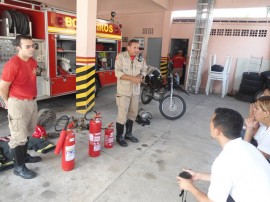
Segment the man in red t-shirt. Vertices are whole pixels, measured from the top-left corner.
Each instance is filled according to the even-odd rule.
[[[9,127],[11,135],[9,146],[14,157],[14,174],[26,179],[34,178],[36,174],[25,166],[25,163],[35,163],[41,160],[39,156],[33,157],[27,154],[27,145],[28,141],[27,136],[34,132],[37,122],[37,105],[36,101],[37,91],[36,78],[37,62],[33,59],[34,51],[36,46],[33,41],[31,36],[25,35],[18,35],[12,44],[17,48],[18,54],[11,58],[4,66],[0,82],[0,95],[3,99],[8,110],[8,115]]]
[[[179,49],[178,54],[174,55],[172,59],[174,69],[173,67],[173,74],[177,73],[179,76],[179,80],[182,76],[183,72],[183,66],[186,65],[186,60],[184,56],[183,57],[183,52],[184,51],[180,50]]]

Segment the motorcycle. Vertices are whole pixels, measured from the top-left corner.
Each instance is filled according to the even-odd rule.
[[[159,102],[159,108],[161,115],[170,120],[180,119],[184,114],[186,110],[186,104],[183,98],[179,95],[173,94],[176,87],[180,89],[189,95],[187,91],[178,84],[180,83],[178,74],[173,75],[172,69],[173,69],[171,61],[168,65],[168,71],[166,77],[163,79],[158,69],[153,67],[148,67],[151,69],[145,78],[145,82],[146,86],[143,89],[141,95],[141,100],[143,104],[149,104],[153,99]],[[168,94],[166,93],[171,92]]]

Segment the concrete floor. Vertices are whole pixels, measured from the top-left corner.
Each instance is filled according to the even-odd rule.
[[[12,169],[0,173],[0,201],[61,201],[84,202],[149,202],[173,202],[182,201],[179,197],[179,190],[175,178],[183,168],[189,168],[198,171],[209,172],[213,161],[221,149],[217,143],[209,138],[209,123],[211,115],[216,107],[226,107],[236,109],[246,118],[248,110],[248,104],[227,96],[223,99],[218,95],[207,96],[202,94],[188,96],[177,91],[187,102],[187,111],[180,120],[170,121],[163,118],[158,109],[158,102],[154,101],[147,105],[140,105],[154,116],[150,126],[144,126],[134,123],[134,133],[140,139],[139,143],[129,143],[127,149],[116,145],[111,149],[101,148],[101,156],[94,158],[88,157],[88,131],[76,132],[76,162],[75,169],[69,172],[61,171],[61,155],[57,156],[52,152],[45,154],[40,154],[30,151],[32,155],[39,155],[44,159],[39,163],[26,165],[39,175],[35,178],[28,181],[14,175]],[[115,120],[117,110],[114,97],[115,91],[115,85],[101,89],[96,101],[96,110],[101,113],[104,126]],[[58,118],[62,115],[73,115],[78,118],[83,116],[75,113],[75,95],[70,95],[38,102],[39,108],[46,108],[53,109],[56,113]],[[9,134],[5,109],[0,109],[0,119],[1,137]],[[204,182],[197,183],[201,190],[207,191],[209,184]],[[192,195],[188,193],[187,202],[195,201]],[[58,140],[49,140],[54,143]]]

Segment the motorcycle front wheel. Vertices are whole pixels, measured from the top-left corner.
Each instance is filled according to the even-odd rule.
[[[141,95],[141,100],[143,104],[148,104],[152,101],[153,97],[153,90],[150,86],[146,85],[143,89]]]
[[[172,97],[172,99],[170,95],[165,96],[160,102],[159,107],[160,113],[167,119],[171,120],[175,120],[181,118],[184,114],[186,110],[186,104],[184,100],[181,96],[173,94]]]

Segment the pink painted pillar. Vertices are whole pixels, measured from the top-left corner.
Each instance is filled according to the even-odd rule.
[[[76,66],[77,64],[76,73],[76,109],[78,113],[84,114],[95,106],[95,68],[96,36],[96,29],[97,7],[97,0],[77,0],[77,22],[76,45]]]
[[[165,11],[164,15],[163,30],[162,42],[161,63],[160,67],[161,73],[164,76],[166,76],[167,72],[168,56],[171,37],[171,32],[172,18],[171,14],[173,13],[170,11]]]

